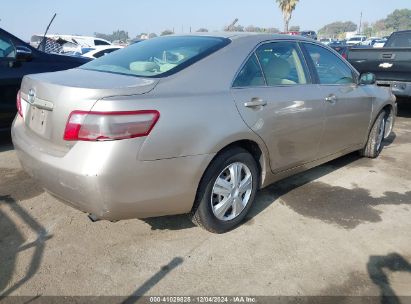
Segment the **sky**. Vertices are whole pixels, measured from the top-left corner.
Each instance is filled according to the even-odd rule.
[[[48,33],[91,35],[95,32],[110,33],[118,29],[128,31],[131,38],[143,32],[152,32],[159,33],[166,29],[174,30],[176,33],[189,32],[191,27],[193,31],[203,27],[212,31],[221,30],[235,19],[239,18],[239,24],[246,26],[251,25],[263,27],[272,27],[283,28],[281,12],[274,0],[133,0],[101,1],[89,0],[30,0],[8,1],[2,0],[0,11],[0,27],[25,40],[29,40],[32,34],[42,34],[53,14],[57,12],[57,16]],[[352,21],[359,24],[361,11],[363,14],[363,21],[372,22],[383,18],[396,9],[406,8],[411,9],[411,0],[300,0],[291,20],[291,25],[300,25],[302,30],[318,30],[323,26],[334,21]]]

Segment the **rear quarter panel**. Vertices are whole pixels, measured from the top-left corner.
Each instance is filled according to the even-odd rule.
[[[136,110],[157,110],[160,114],[160,118],[148,137],[146,138],[138,156],[138,160],[149,161],[206,154],[212,154],[217,153],[226,146],[239,140],[254,140],[260,145],[264,145],[258,136],[248,128],[240,116],[229,91],[210,94],[184,95],[170,95],[148,94],[141,96],[100,99],[94,107],[92,111],[104,111],[113,109],[117,111]]]

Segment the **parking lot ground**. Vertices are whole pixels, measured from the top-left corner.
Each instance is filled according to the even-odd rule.
[[[92,295],[230,295],[290,295],[294,296],[313,295],[375,295],[388,294],[411,297],[411,103],[404,102],[400,107],[395,133],[386,143],[381,156],[375,160],[359,158],[356,154],[351,154],[299,175],[275,184],[260,192],[246,223],[231,232],[221,235],[214,235],[194,226],[185,216],[123,221],[114,223],[104,221],[92,223],[86,215],[63,204],[44,192],[22,171],[11,145],[4,143],[0,148],[0,295]]]

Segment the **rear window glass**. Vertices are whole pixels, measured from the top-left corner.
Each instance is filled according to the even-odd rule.
[[[230,41],[229,39],[216,37],[186,36],[169,36],[156,38],[144,41],[100,58],[86,64],[81,67],[83,69],[114,73],[144,77],[164,77],[175,73],[181,70],[227,45]]]
[[[391,36],[387,42],[385,46],[386,47],[411,47],[411,32],[404,32],[400,33],[396,33]]]

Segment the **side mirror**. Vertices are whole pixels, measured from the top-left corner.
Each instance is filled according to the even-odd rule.
[[[16,61],[30,61],[32,58],[32,50],[29,48],[25,46],[17,46],[16,49]]]
[[[376,78],[375,74],[371,73],[364,73],[360,75],[359,84],[362,85],[372,85],[376,83]]]

